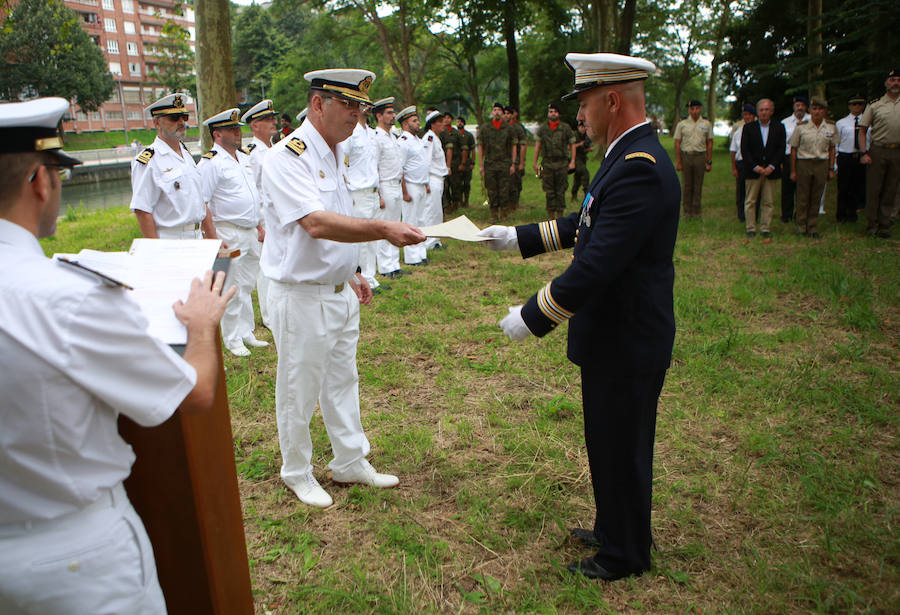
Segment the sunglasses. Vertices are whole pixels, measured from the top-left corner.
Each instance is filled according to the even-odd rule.
[[[366,111],[371,108],[371,105],[363,102],[357,101],[353,101],[342,98],[331,96],[326,96],[323,98],[333,100],[340,103],[346,107],[351,110],[358,110],[362,112]]]
[[[56,168],[61,179],[66,180],[70,178],[72,173],[71,167],[62,164],[56,163],[43,163],[39,166],[49,167],[52,168]],[[29,179],[29,184],[35,180],[38,169],[36,168],[32,174]]]

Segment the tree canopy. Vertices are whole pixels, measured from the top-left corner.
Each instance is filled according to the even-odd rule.
[[[0,56],[2,63],[0,70],[0,96],[7,100],[17,100],[24,96],[58,96],[77,102],[84,110],[95,110],[112,95],[116,86],[101,50],[81,26],[81,20],[75,12],[56,0],[21,0],[7,15],[0,27]]]

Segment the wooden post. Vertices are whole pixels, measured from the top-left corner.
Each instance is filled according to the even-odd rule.
[[[198,123],[217,113],[236,106],[236,98],[232,62],[229,5],[227,0],[196,0],[196,71],[197,75]],[[212,148],[212,140],[208,130],[200,129],[202,149],[205,152]]]

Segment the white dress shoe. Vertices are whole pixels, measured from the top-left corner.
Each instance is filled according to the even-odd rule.
[[[295,481],[287,483],[289,487],[303,503],[312,506],[324,508],[331,506],[333,501],[329,494],[321,487],[311,472],[304,475]]]
[[[365,458],[346,471],[341,473],[332,471],[332,478],[335,483],[358,483],[380,488],[388,488],[396,486],[399,482],[398,477],[388,474],[382,474],[377,472]]]
[[[261,347],[266,347],[270,344],[267,341],[259,340],[252,335],[242,338],[243,343],[247,346],[256,348]]]
[[[227,350],[235,356],[242,357],[250,356],[250,351],[245,347],[243,343],[238,343],[230,346],[226,346]]]

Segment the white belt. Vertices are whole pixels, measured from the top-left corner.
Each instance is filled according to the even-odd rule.
[[[402,183],[400,178],[395,178],[397,179],[386,179],[380,180],[382,184],[394,184],[394,183],[398,184]]]
[[[241,226],[230,222],[224,221],[214,221],[214,225],[220,225],[237,229],[244,230],[252,230],[256,228],[255,226],[247,227]]]
[[[116,507],[128,498],[123,484],[119,482],[110,489],[102,491],[100,497],[93,502],[79,509],[52,519],[42,520],[32,520],[12,523],[0,524],[0,538],[8,538],[51,529],[62,530],[69,526],[75,526],[79,524],[86,518],[100,511]]]
[[[166,227],[168,226],[159,226],[159,228],[164,229],[170,231],[179,231],[183,232],[188,231],[194,231],[199,230],[201,225],[198,221],[197,223],[190,223],[181,225]]]
[[[303,294],[316,295],[329,295],[342,293],[348,283],[344,282],[335,285],[315,283],[313,282],[280,282],[272,279],[272,283],[282,286],[292,292],[299,292]]]

